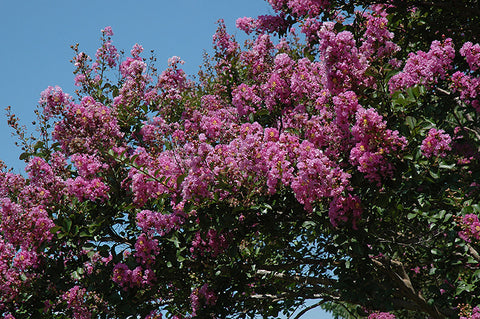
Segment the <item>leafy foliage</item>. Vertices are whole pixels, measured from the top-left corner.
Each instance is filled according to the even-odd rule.
[[[242,47],[219,20],[212,53],[194,82],[182,71],[180,57],[171,57],[168,68],[159,74],[150,60],[142,57],[142,47],[136,44],[122,61],[112,41],[113,31],[108,27],[102,30],[102,45],[92,59],[74,46],[75,97],[65,93],[57,86],[42,91],[37,113],[40,136],[28,138],[13,114],[8,119],[23,144],[27,178],[2,169],[0,176],[0,312],[8,318],[231,318],[276,317],[281,313],[294,317],[292,312],[311,298],[338,317],[401,318],[476,317],[480,300],[480,242],[479,125],[480,50],[476,1],[391,1],[379,3],[373,1],[269,0],[277,15],[238,19],[237,26],[252,36]]]

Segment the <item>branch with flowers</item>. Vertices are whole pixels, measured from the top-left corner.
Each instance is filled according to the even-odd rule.
[[[229,318],[278,317],[281,313],[298,318],[317,306],[347,318],[477,318],[480,301],[480,207],[479,124],[480,50],[476,10],[465,11],[462,0],[446,10],[446,1],[416,1],[268,0],[275,14],[237,20],[237,27],[251,37],[244,45],[239,44],[220,19],[213,41],[213,52],[206,60],[195,81],[184,73],[180,57],[169,58],[167,69],[159,73],[137,43],[126,57],[120,58],[110,26],[102,30],[102,44],[93,57],[73,45],[76,92],[71,95],[52,85],[41,93],[37,112],[40,137],[29,138],[14,114],[8,112],[8,122],[23,144],[26,176],[14,174],[0,164],[0,313],[7,318]],[[294,314],[311,298],[317,302]]]

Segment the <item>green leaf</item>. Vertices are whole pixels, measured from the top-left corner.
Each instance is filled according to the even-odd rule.
[[[24,160],[28,159],[31,155],[31,154],[27,152],[23,152],[25,153],[20,154],[19,159],[23,161]]]
[[[410,116],[407,116],[405,122],[412,132],[415,127],[416,127],[417,121],[414,117]]]
[[[429,173],[432,178],[437,179],[439,178],[439,174],[438,174],[431,170],[429,170]]]
[[[415,213],[408,213],[407,216],[408,219],[412,219],[416,217],[418,215]]]
[[[187,175],[188,174],[182,174],[178,176],[176,181],[177,187],[178,188],[180,188],[180,186],[185,179]]]

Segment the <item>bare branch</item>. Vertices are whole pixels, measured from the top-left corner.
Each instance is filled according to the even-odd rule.
[[[321,305],[327,301],[328,300],[322,300],[314,304],[307,307],[298,313],[293,319],[297,319],[301,318],[304,314],[310,310],[315,308]]]
[[[445,317],[435,306],[429,305],[420,292],[416,292],[408,275],[405,270],[403,264],[399,261],[386,258],[379,259],[372,259],[372,262],[378,267],[385,271],[392,280],[396,285],[402,295],[406,298],[412,301],[416,304],[418,309],[429,314],[432,318],[436,318],[441,319]]]
[[[478,252],[469,244],[467,242],[467,247],[469,252],[474,259],[478,261],[480,261],[480,256]]]
[[[255,272],[259,275],[272,276],[272,277],[300,284],[308,284],[316,286],[318,285],[325,286],[330,286],[335,282],[328,278],[309,277],[300,275],[289,275],[284,273],[273,271],[262,269],[260,269]]]

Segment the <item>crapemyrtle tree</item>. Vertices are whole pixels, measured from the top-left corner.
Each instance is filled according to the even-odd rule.
[[[76,92],[68,94],[56,85],[40,93],[37,135],[30,138],[10,109],[7,121],[19,138],[26,166],[24,175],[14,174],[2,165],[0,175],[0,313],[7,318],[273,318],[283,314],[297,319],[312,308],[321,306],[340,318],[480,318],[480,220],[479,114],[480,70],[479,17],[477,1],[402,1],[268,0],[275,14],[237,19],[237,27],[250,36],[244,45],[237,42],[220,19],[213,41],[213,49],[195,79],[184,74],[181,58],[172,56],[165,71],[159,72],[138,43],[121,59],[110,27],[103,28],[101,46],[92,57],[73,45]],[[311,306],[304,308],[306,300],[315,300]]]

